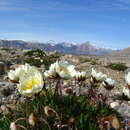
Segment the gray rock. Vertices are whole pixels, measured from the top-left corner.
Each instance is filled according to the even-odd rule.
[[[5,111],[6,107],[5,105],[1,105],[0,109],[3,111]]]
[[[11,95],[14,90],[14,88],[15,88],[13,83],[2,81],[4,82],[0,82],[0,97],[6,97],[10,95]]]

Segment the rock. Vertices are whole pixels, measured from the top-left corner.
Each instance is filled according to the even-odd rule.
[[[14,99],[14,95],[11,95],[10,98],[12,101]]]
[[[1,105],[0,109],[3,111],[7,110],[6,109],[6,106],[5,105]]]
[[[9,82],[3,81],[4,82],[0,82],[0,98],[6,97],[6,98],[13,93],[15,89],[13,88],[15,88],[14,84]]]
[[[129,115],[130,111],[130,106],[128,104],[122,103],[118,109],[117,111],[122,115],[126,117],[129,117],[130,119],[130,113]]]
[[[4,88],[1,92],[2,95],[6,97],[10,95],[12,93],[10,88]]]
[[[10,112],[10,108],[6,107],[8,106],[2,105],[1,105],[0,109],[2,110],[3,114],[9,114]]]
[[[2,102],[6,102],[7,100],[4,96],[2,99]]]
[[[130,66],[129,68],[125,70],[125,74],[128,74],[126,73],[130,72]]]

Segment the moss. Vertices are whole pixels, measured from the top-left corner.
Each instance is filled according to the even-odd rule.
[[[45,67],[47,70],[50,65],[51,64],[55,62],[59,59],[61,55],[58,53],[50,55],[46,55],[46,53],[44,51],[40,50],[31,50],[29,51],[25,53],[24,52],[25,60],[24,58],[24,63],[30,63],[28,64],[33,65],[39,67],[42,65],[45,65]]]
[[[111,63],[107,66],[105,66],[114,70],[123,71],[124,71],[128,68],[125,63]]]
[[[80,63],[90,62],[92,60],[90,58],[82,57],[80,57],[79,60]]]

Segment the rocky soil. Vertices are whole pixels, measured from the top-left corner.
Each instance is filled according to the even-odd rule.
[[[16,84],[9,81],[8,77],[7,76],[7,72],[11,69],[15,68],[18,64],[22,64],[23,62],[23,53],[25,53],[21,50],[13,50],[15,49],[10,50],[6,50],[0,49],[0,118],[1,118],[4,112],[8,112],[7,108],[6,108],[8,105],[8,108],[14,106],[17,102],[17,100],[24,101],[24,97],[21,96],[18,92],[16,88]],[[90,77],[92,68],[95,68],[96,70],[108,75],[108,77],[112,78],[113,79],[117,82],[117,84],[113,90],[110,93],[111,96],[116,95],[121,95],[123,87],[126,86],[125,79],[124,80],[125,74],[126,72],[119,71],[104,67],[110,62],[113,60],[107,57],[89,56],[65,55],[61,57],[62,60],[66,60],[75,65],[77,69],[86,71],[88,75],[88,80]],[[109,104],[113,103],[111,102],[116,102],[116,105],[112,106],[115,109],[126,119],[129,119],[130,121],[130,102],[126,101],[117,100],[113,100],[110,98]],[[101,89],[102,93],[108,93],[105,89]],[[82,93],[85,93],[86,89],[84,88],[82,88]],[[74,86],[73,84],[68,82],[67,85]],[[78,91],[76,87],[74,87],[74,91]],[[42,70],[42,66],[38,69]],[[64,83],[64,87],[66,87],[66,83]]]
[[[75,64],[77,69],[81,70],[86,71],[88,75],[88,80],[90,77],[91,73],[91,69],[94,68],[99,72],[101,72],[105,74],[109,77],[116,81],[117,83],[113,90],[111,90],[111,96],[120,96],[122,94],[122,90],[124,86],[126,86],[125,78],[125,74],[129,71],[129,67],[130,67],[129,65],[128,68],[125,72],[116,70],[112,70],[112,69],[105,67],[110,63],[111,63],[115,62],[116,58],[115,56],[115,60],[113,57],[108,57],[92,56],[85,56],[69,55],[64,55],[66,56],[62,57],[63,60],[67,60],[72,63]],[[127,119],[127,118],[130,119],[130,101],[128,102],[129,101],[114,100],[110,99],[109,106],[112,102],[116,102],[118,105],[112,107],[115,109],[122,115]],[[105,89],[102,88],[101,91],[103,93],[107,93]],[[119,56],[118,59],[119,61]],[[123,63],[125,63],[124,61]],[[83,91],[85,91],[84,89]]]

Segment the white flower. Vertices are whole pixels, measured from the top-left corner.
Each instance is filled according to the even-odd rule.
[[[8,75],[11,80],[17,81],[20,83],[16,86],[18,87],[18,91],[23,95],[27,96],[31,96],[41,91],[43,87],[43,79],[42,75],[38,70],[36,67],[32,66],[28,65],[30,64],[24,64],[26,65],[22,65],[17,68],[13,71],[10,71],[8,74]]]
[[[61,78],[69,79],[74,77],[76,72],[74,68],[76,67],[74,65],[70,65],[67,61],[63,62],[64,61],[59,61],[56,65],[56,71]]]
[[[111,108],[118,108],[120,104],[117,102],[113,102],[110,104]]]
[[[124,95],[128,97],[130,100],[130,89],[125,87],[124,86],[123,91]]]
[[[19,81],[21,82],[17,85],[19,91],[22,95],[29,96],[29,97],[34,95],[36,93],[40,92],[42,90],[43,86],[43,78],[41,73],[35,68],[36,69],[32,68],[32,70],[30,70],[25,74],[24,74],[21,76]]]
[[[115,80],[113,80],[110,78],[106,78],[104,82],[103,80],[103,86],[108,89],[112,89],[115,85],[116,84]]]
[[[128,85],[129,87],[130,85],[130,72],[128,72],[128,73],[125,77],[126,82]]]
[[[106,81],[109,85],[114,86],[116,84],[115,80],[113,80],[110,78],[106,78],[105,83]]]
[[[10,70],[10,72],[8,74],[9,79],[13,81],[19,81],[19,76],[21,72],[21,68],[24,67],[22,65],[20,66],[14,70]]]
[[[33,67],[28,64],[24,64],[26,65],[21,65],[17,68],[14,70],[10,70],[10,72],[8,74],[9,79],[13,81],[17,81],[18,82],[21,75],[25,74],[26,73],[31,69],[32,71],[32,68],[35,68]]]
[[[56,70],[56,66],[57,62],[55,63],[50,65],[49,70],[45,71],[44,74],[45,78],[56,78],[58,76]]]
[[[80,71],[76,72],[75,77],[77,81],[84,81],[86,78],[86,72],[78,72]]]
[[[63,62],[65,61],[59,61],[55,62],[53,65],[52,63],[48,71],[44,72],[44,76],[47,78],[59,78],[70,79],[74,77],[76,72],[74,68],[76,67],[72,65],[70,65],[67,61]]]
[[[101,81],[105,81],[107,77],[107,75],[102,73],[103,72],[96,72],[92,67],[92,74],[91,72],[92,78],[91,80]]]
[[[11,122],[10,127],[11,130],[17,130],[17,126],[16,126],[15,122]]]

